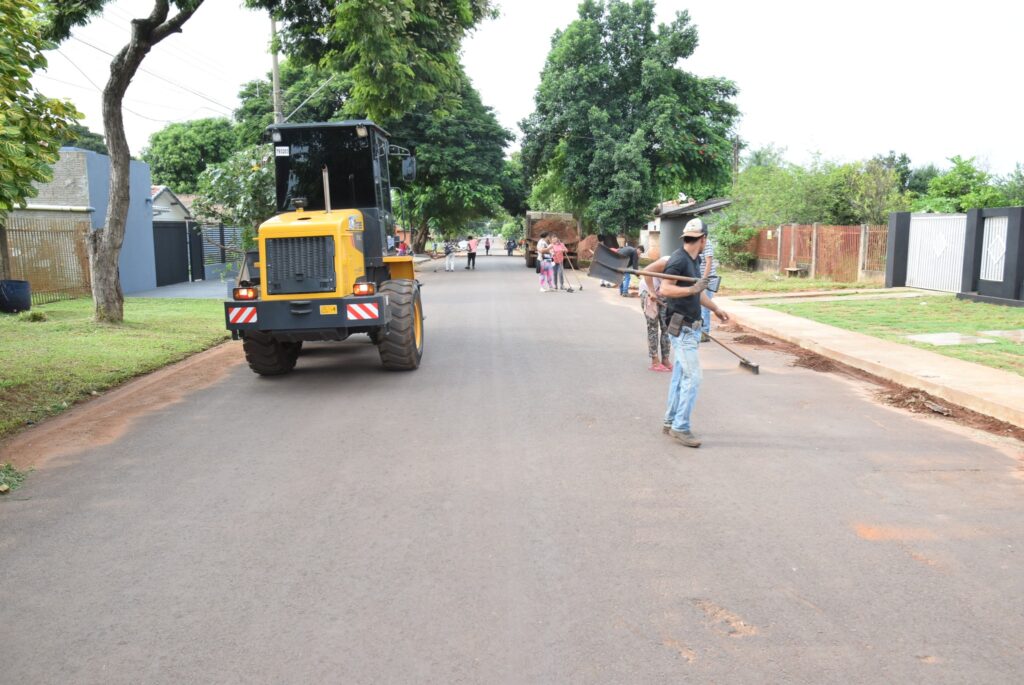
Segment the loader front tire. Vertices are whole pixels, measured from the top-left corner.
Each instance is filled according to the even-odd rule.
[[[419,366],[423,351],[423,318],[419,285],[413,280],[402,279],[385,281],[378,292],[389,296],[388,306],[390,321],[386,331],[380,338],[378,349],[383,366],[390,370],[414,370]]]
[[[243,347],[248,364],[255,373],[265,376],[273,376],[286,374],[294,369],[301,347],[301,342],[293,343],[283,342],[263,333],[253,331],[246,333],[243,342]]]

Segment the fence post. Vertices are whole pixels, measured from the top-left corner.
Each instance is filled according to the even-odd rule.
[[[816,278],[817,256],[818,232],[819,223],[815,222],[812,228],[811,264],[810,267],[810,278]]]
[[[221,222],[219,225],[219,234],[220,256],[220,263],[224,265],[227,261],[226,257],[225,242],[224,224]]]
[[[796,267],[795,258],[795,245],[797,233],[796,232],[796,224],[790,224],[790,244],[789,267]]]
[[[777,273],[781,273],[783,268],[782,263],[782,245],[783,241],[782,236],[782,232],[783,226],[778,224],[776,233],[777,245]]]
[[[6,222],[0,221],[0,280],[8,280],[11,278],[10,255],[8,243]]]
[[[868,224],[861,224],[860,229],[860,242],[859,247],[858,270],[857,277],[858,283],[866,279],[864,273],[866,269],[868,230]]]

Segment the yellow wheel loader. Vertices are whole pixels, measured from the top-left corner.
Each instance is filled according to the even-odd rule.
[[[402,175],[407,182],[415,178],[415,159],[406,150],[390,145],[388,133],[367,119],[332,123],[271,125],[268,131],[274,146],[277,214],[259,227],[257,237],[258,249],[248,252],[230,301],[224,302],[226,323],[234,339],[241,339],[247,361],[253,372],[267,376],[286,374],[294,368],[304,341],[339,341],[363,332],[377,345],[384,368],[409,371],[419,367],[423,351],[423,316],[420,287],[414,275],[412,257],[389,254],[387,236],[394,234],[388,158],[402,157]]]

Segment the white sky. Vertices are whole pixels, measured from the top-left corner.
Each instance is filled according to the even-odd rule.
[[[724,0],[659,0],[658,19],[668,21],[677,10],[688,9],[699,29],[700,47],[681,67],[702,76],[724,76],[739,84],[740,134],[753,148],[770,143],[785,148],[791,161],[806,163],[814,150],[831,159],[850,161],[893,150],[908,153],[914,166],[932,163],[946,166],[945,159],[954,155],[975,156],[994,173],[1005,174],[1024,158],[1024,91],[1020,87],[1019,33],[1024,23],[1024,4],[993,0],[970,2],[897,0],[844,3],[824,1],[729,2]],[[264,15],[240,8],[241,0],[207,0],[183,30],[155,47],[146,60],[127,94],[125,120],[130,147],[136,155],[166,122],[231,114],[240,85],[269,72],[269,21]],[[519,135],[518,122],[533,110],[533,97],[553,33],[576,17],[577,0],[499,0],[502,16],[479,27],[465,43],[462,61],[486,104],[494,108],[502,124]],[[148,13],[152,0],[116,0],[105,13],[49,55],[50,69],[35,82],[49,96],[70,98],[87,116],[84,124],[102,133],[98,92],[74,66],[102,88],[108,73],[110,58],[81,41],[115,54],[128,38],[127,18]]]

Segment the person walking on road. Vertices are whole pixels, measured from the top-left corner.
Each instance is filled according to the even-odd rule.
[[[717,276],[717,264],[714,258],[714,247],[713,242],[709,237],[706,241],[706,245],[701,255],[700,269],[703,274],[707,264],[711,264],[710,273],[711,278]],[[701,343],[710,342],[711,316],[711,310],[702,305],[702,326]],[[704,294],[709,300],[713,298],[714,294],[713,290],[707,289]]]
[[[636,270],[639,264],[639,258],[645,249],[641,246],[635,248],[627,244],[618,249],[618,254],[629,258],[628,268]],[[626,273],[620,286],[620,296],[624,297],[628,297],[630,280],[630,274]]]
[[[550,247],[550,251],[552,258],[552,282],[554,289],[561,290],[565,288],[564,268],[564,262],[567,251],[566,247],[558,237],[554,236]]]
[[[489,252],[491,247],[491,241],[489,237],[487,237],[484,242],[485,252],[485,256],[489,256]]]
[[[665,304],[659,297],[659,290],[663,280],[653,277],[653,292],[648,285],[648,279],[641,277],[640,282],[640,304],[646,321],[648,347],[651,364],[648,370],[662,372],[668,372],[672,371],[670,359],[670,346],[664,318],[666,309]],[[666,263],[668,258],[663,258]]]
[[[700,447],[702,441],[691,432],[691,416],[702,379],[698,350],[702,324],[701,305],[707,306],[721,322],[728,322],[729,316],[704,295],[708,285],[708,276],[699,272],[699,258],[707,244],[707,228],[701,219],[692,219],[685,225],[683,233],[683,247],[677,250],[665,260],[660,260],[648,267],[650,271],[697,278],[697,282],[689,286],[664,278],[657,295],[665,299],[669,339],[674,356],[674,362],[662,431],[685,446],[695,448]],[[655,292],[653,277],[645,276],[649,291]]]
[[[467,264],[465,268],[467,270],[471,269],[475,270],[475,265],[476,253],[479,241],[471,235],[468,237],[467,250]]]
[[[516,246],[516,242],[511,238],[506,241],[506,249],[509,257],[513,257],[513,252]]]
[[[454,272],[455,268],[455,261],[457,250],[457,246],[453,239],[445,240],[443,248],[445,257],[445,272]]]

